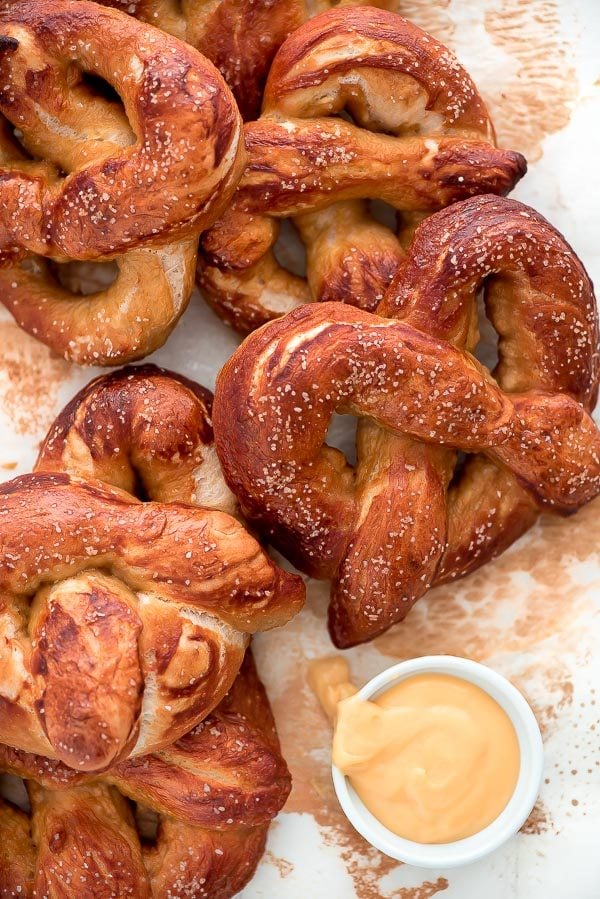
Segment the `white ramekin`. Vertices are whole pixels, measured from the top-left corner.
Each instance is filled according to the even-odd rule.
[[[543,768],[543,744],[538,724],[530,707],[520,692],[505,678],[488,667],[470,660],[452,656],[427,656],[404,661],[387,669],[363,686],[357,695],[362,699],[374,698],[400,681],[417,674],[430,673],[451,675],[473,683],[483,689],[504,709],[514,726],[520,746],[520,774],[512,797],[497,819],[477,834],[454,842],[441,844],[424,844],[399,837],[379,822],[367,809],[351,786],[347,777],[333,764],[332,771],[335,790],[342,809],[356,830],[372,845],[390,857],[411,865],[426,868],[449,868],[469,864],[489,854],[517,833],[528,817],[536,801],[540,787]]]

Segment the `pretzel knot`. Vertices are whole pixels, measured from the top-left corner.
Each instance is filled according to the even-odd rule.
[[[225,206],[240,164],[240,122],[230,92],[214,67],[190,47],[113,10],[92,3],[49,0],[41,7],[37,0],[25,0],[0,11],[1,73],[0,111],[22,132],[25,147],[49,163],[5,166],[0,184],[0,251],[4,259],[31,251],[45,256],[92,259],[192,235],[214,220]],[[106,136],[107,122],[102,120],[102,104],[87,106],[86,72],[106,81],[121,97],[130,123],[129,138],[117,154],[110,140],[105,153],[88,163],[87,157]],[[47,134],[36,134],[38,104],[57,135],[72,126],[79,136],[71,157],[71,173],[65,178],[58,177]]]
[[[218,72],[193,49],[118,12],[82,1],[76,4],[53,0],[43,5],[27,1],[0,7],[0,261],[20,263],[0,271],[0,298],[22,327],[65,357],[84,364],[113,364],[138,359],[162,345],[187,306],[193,288],[198,232],[220,215],[243,167],[241,125],[234,101]],[[87,271],[82,278],[62,262],[112,258],[118,270],[114,283],[93,284]],[[122,104],[109,94],[113,88]]]
[[[395,233],[369,216],[366,200],[382,200],[413,219],[474,194],[508,192],[525,172],[526,162],[520,154],[495,148],[493,126],[472,80],[447,48],[400,16],[371,7],[346,7],[321,14],[295,31],[280,48],[268,76],[261,118],[244,126],[249,162],[232,204],[221,220],[203,235],[198,266],[198,283],[216,312],[241,330],[249,330],[311,300],[340,300],[374,309],[401,263],[404,253]],[[281,220],[291,216],[307,249],[307,281],[280,266],[273,252]]]
[[[172,742],[204,718],[229,689],[242,660],[251,633],[286,622],[302,604],[303,587],[299,579],[277,568],[243,527],[227,514],[175,504],[141,503],[130,495],[95,481],[84,482],[65,474],[41,473],[20,477],[0,487],[2,546],[0,557],[0,631],[11,651],[4,660],[0,674],[0,729],[7,744],[56,759],[82,771],[98,771],[130,755],[139,755]]]
[[[125,760],[100,777],[81,774],[60,763],[0,745],[0,769],[27,779],[31,817],[0,799],[0,893],[27,897],[65,895],[122,897],[206,897],[226,899],[239,891],[252,876],[264,849],[268,824],[284,803],[290,791],[290,777],[281,754],[268,701],[249,652],[231,691],[205,721],[168,748],[143,758]],[[137,804],[138,814],[134,820],[128,800]],[[159,819],[154,836],[151,815]]]
[[[216,445],[224,473],[244,512],[296,566],[313,576],[334,579],[329,622],[333,641],[341,648],[370,639],[404,617],[416,599],[433,584],[471,571],[505,548],[531,525],[541,508],[569,515],[600,492],[600,434],[589,414],[598,389],[598,326],[592,286],[575,253],[541,216],[516,201],[485,197],[464,201],[425,220],[417,230],[405,264],[376,315],[332,302],[300,308],[249,336],[219,374],[214,409]],[[499,335],[499,361],[493,376],[470,354],[477,342],[477,290],[485,286],[487,314]],[[355,470],[340,451],[323,444],[333,411],[359,416]],[[456,468],[456,450],[469,455],[464,469]]]

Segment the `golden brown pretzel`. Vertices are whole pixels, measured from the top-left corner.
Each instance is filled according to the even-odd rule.
[[[123,369],[93,380],[76,395],[58,416],[43,442],[36,465],[36,471],[63,471],[82,478],[95,478],[133,494],[160,502],[181,502],[235,514],[238,503],[224,481],[214,446],[211,414],[213,398],[211,392],[181,375],[148,364]]]
[[[29,257],[23,262],[8,268],[0,268],[0,299],[21,328],[65,358],[81,365],[115,365],[143,358],[164,344],[187,307],[194,285],[197,240],[185,240],[162,247],[134,250],[114,258],[119,273],[115,281],[106,287],[103,270],[97,274],[84,264],[80,273],[70,265],[57,265],[40,257]]]
[[[316,3],[303,0],[101,0],[103,5],[123,10],[192,44],[216,65],[231,88],[245,120],[256,118],[259,113],[263,90],[270,65],[277,50],[291,32],[307,18],[333,6],[354,4],[354,0],[343,0],[338,4],[325,0]],[[370,5],[393,9],[398,5],[394,0],[385,0]]]
[[[262,854],[269,822],[287,799],[291,780],[281,755],[270,708],[249,652],[229,694],[201,725],[163,752],[119,764],[104,776],[94,778],[77,773],[59,763],[0,745],[0,769],[27,778],[32,817],[9,803],[0,801],[0,896],[36,896],[119,897],[129,896],[162,899],[191,896],[226,899],[238,892],[251,877]],[[129,799],[158,815],[157,836],[149,841],[134,818]]]
[[[144,246],[115,257],[118,278],[109,286],[101,285],[86,297],[70,289],[68,268],[35,255],[8,269],[0,269],[0,299],[23,328],[66,358],[85,364],[113,364],[143,357],[164,343],[186,307],[193,288],[197,240],[193,237],[159,246]],[[75,64],[54,64],[35,75],[35,45],[28,31],[17,31],[41,7],[26,3],[11,11],[12,23],[0,18],[0,32],[21,34],[21,45],[0,56],[16,83],[13,95],[5,88],[0,108],[20,129],[25,146],[46,163],[32,163],[14,138],[8,119],[0,120],[0,168],[5,174],[0,190],[9,188],[20,170],[44,183],[52,176],[55,191],[64,183],[86,204],[88,172],[118,170],[134,149],[134,136],[127,113],[115,102],[99,96],[86,84]],[[79,14],[55,6],[57,29],[66,19],[70,26],[103,28],[96,41],[100,46],[123,35],[129,45],[140,44],[151,32],[144,26],[105,10],[92,13],[84,2]],[[236,117],[221,81],[198,56],[190,58],[188,80],[208,77],[207,90],[216,89],[214,115],[223,117],[221,134],[226,146],[228,129],[236,129]],[[172,124],[173,113],[158,106],[155,124],[157,150],[168,160],[170,143],[178,143]],[[120,193],[129,206],[120,223],[127,227],[133,209],[138,208],[143,220],[151,221],[144,194],[139,188],[126,200],[122,190],[128,181],[119,175],[109,195]],[[228,163],[215,164],[213,175],[193,179],[208,186],[221,168],[226,183],[211,187],[214,200],[223,188],[225,200],[242,160],[237,159],[228,174]],[[98,228],[112,239],[118,208],[111,206],[107,192],[101,205],[110,218],[103,222],[99,210],[85,221],[98,219]],[[166,62],[150,58],[145,60],[146,80],[158,78]],[[190,172],[197,168],[197,161],[208,148],[208,139],[198,137],[197,153],[190,153]],[[4,212],[25,228],[25,211],[7,208]],[[169,191],[169,206],[172,199],[169,182],[160,171],[156,186]],[[164,51],[174,51],[182,45],[165,38]],[[58,180],[52,166],[69,174],[64,182]],[[198,127],[205,127],[207,108],[198,118]],[[4,224],[0,226],[0,235],[8,236]],[[129,84],[128,92],[135,95],[135,84]],[[42,3],[42,14],[53,11]],[[161,240],[171,239],[168,232],[162,232]],[[167,223],[170,217],[163,208],[161,213]],[[127,236],[124,249],[131,243]]]
[[[174,744],[147,756],[125,758],[101,775],[79,773],[58,761],[0,746],[0,768],[27,778],[33,813],[31,824],[24,813],[5,803],[0,813],[0,843],[7,849],[5,859],[0,848],[0,892],[20,889],[26,897],[70,889],[77,878],[94,883],[93,895],[170,897],[194,895],[225,899],[238,891],[252,875],[263,851],[268,824],[289,793],[289,776],[281,756],[267,699],[248,655],[230,693],[204,721]],[[126,369],[98,378],[80,392],[57,418],[42,447],[36,468],[96,478],[154,501],[210,504],[218,508],[232,507],[231,497],[222,480],[212,445],[211,393],[185,378],[149,365]],[[147,808],[159,816],[157,839],[148,843],[143,825]],[[126,797],[141,806],[142,816],[136,828]],[[164,628],[160,636],[165,640],[172,636]]]
[[[216,445],[226,478],[245,513],[299,568],[316,577],[334,579],[328,624],[335,644],[344,647],[370,639],[404,617],[416,599],[435,582],[466,574],[505,548],[531,525],[541,508],[569,515],[600,492],[600,433],[589,415],[598,388],[598,328],[594,294],[583,266],[561,236],[536,212],[514,201],[485,197],[464,201],[427,219],[417,230],[408,257],[377,316],[333,303],[298,309],[247,338],[219,375],[214,410]],[[467,351],[477,343],[476,295],[485,282],[488,313],[500,336],[496,381]],[[335,410],[360,416],[355,471],[339,451],[323,445],[331,415]],[[474,455],[450,487],[458,449]]]
[[[447,48],[398,15],[369,7],[346,7],[319,15],[294,32],[281,47],[270,70],[260,119],[244,126],[249,162],[229,210],[202,238],[198,267],[199,284],[213,308],[236,327],[247,331],[309,300],[342,300],[374,309],[404,256],[394,232],[370,218],[365,201],[379,199],[414,218],[476,193],[507,193],[526,171],[522,155],[495,148],[493,127],[482,100],[467,73]],[[281,219],[292,217],[307,247],[307,280],[291,274],[278,263],[273,251]]]
[[[301,24],[306,15],[305,4],[300,0],[102,0],[103,5],[116,7],[160,28],[193,45],[216,65],[232,90],[244,119],[254,118],[258,113],[266,76],[275,53],[288,34]]]
[[[22,140],[28,151],[49,160],[48,165],[35,164],[35,174],[19,162],[4,167],[0,188],[0,258],[31,252],[61,258],[96,259],[139,247],[157,245],[196,234],[214,220],[226,205],[242,164],[239,117],[227,86],[214,67],[191,47],[118,12],[82,0],[77,4],[64,0],[25,0],[0,10],[0,112],[23,132]],[[88,72],[112,85],[122,99],[130,125],[129,143],[116,154],[110,139],[104,153],[93,152],[107,135],[107,123],[85,107],[90,95],[83,76]],[[37,132],[36,104],[41,106],[48,118],[58,113],[54,132],[73,126],[78,132],[66,178],[57,177],[48,131]]]
[[[100,770],[122,758],[145,753],[177,739],[208,714],[230,686],[238,670],[251,633],[286,622],[303,602],[303,587],[299,579],[277,568],[238,522],[227,514],[177,504],[141,503],[128,494],[94,481],[81,481],[64,474],[39,473],[19,478],[0,486],[2,545],[0,556],[1,634],[11,651],[0,656],[0,729],[4,741],[13,746],[61,760],[79,770]]]

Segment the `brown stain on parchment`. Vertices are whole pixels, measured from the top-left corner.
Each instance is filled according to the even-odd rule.
[[[294,865],[288,861],[274,854],[272,851],[268,850],[264,856],[264,860],[268,863],[276,867],[279,872],[281,878],[283,879],[291,874],[294,869]]]
[[[560,15],[561,0],[501,0],[489,7],[485,14],[485,28],[492,42],[511,58],[512,66],[507,77],[503,66],[501,81],[486,91],[486,99],[496,127],[500,145],[519,150],[532,162],[542,157],[542,139],[568,125],[571,114],[571,106],[578,94],[578,84],[575,69],[564,38]]]
[[[374,641],[376,648],[385,655],[398,659],[436,653],[460,655],[479,660],[487,660],[499,653],[528,652],[540,642],[559,635],[563,650],[581,613],[598,614],[598,609],[588,608],[581,597],[582,589],[572,571],[572,562],[586,562],[597,557],[600,550],[600,497],[569,519],[543,515],[532,530],[499,558],[487,564],[463,581],[458,581],[434,589],[416,604],[404,621]]]
[[[534,807],[529,817],[521,829],[521,833],[528,835],[540,835],[547,832],[552,829],[552,824],[548,810],[542,801],[538,801]]]
[[[552,668],[541,673],[541,675],[545,682],[545,695],[547,699],[543,702],[530,698],[530,703],[533,708],[543,736],[551,734],[564,711],[573,706],[574,696],[574,688],[567,666],[556,659]],[[540,676],[540,672],[538,666],[533,666],[529,669],[525,669],[518,680],[518,686],[532,680],[536,675]],[[523,692],[527,689],[523,686]]]
[[[332,648],[324,626],[325,602],[329,585],[310,582],[309,596],[306,608],[283,629],[258,635],[253,644],[261,675],[270,687],[269,696],[274,713],[283,753],[292,774],[292,791],[284,811],[313,816],[318,826],[324,844],[335,848],[353,882],[356,896],[360,899],[428,899],[448,888],[448,881],[443,877],[433,880],[424,878],[423,883],[414,887],[384,888],[381,880],[401,865],[372,847],[357,833],[345,817],[336,798],[331,777],[331,726],[308,685],[309,658],[331,654]],[[287,659],[282,673],[280,659],[283,653]],[[357,671],[349,654],[350,665]],[[377,657],[376,653],[369,652],[370,657]]]
[[[429,899],[438,893],[447,889],[449,884],[447,879],[443,877],[438,877],[436,881],[424,881],[421,885],[414,887],[409,887],[403,888],[397,893],[398,899]]]
[[[35,340],[10,321],[0,321],[0,409],[11,421],[14,432],[19,435],[37,435],[41,437],[53,421],[60,388],[69,376],[70,364],[56,356],[44,345]]]

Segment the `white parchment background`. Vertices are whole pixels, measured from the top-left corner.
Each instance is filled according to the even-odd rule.
[[[285,751],[297,782],[292,800],[271,831],[268,854],[243,898],[278,897],[324,899],[426,899],[439,893],[449,899],[600,899],[600,725],[594,690],[600,680],[600,565],[598,557],[600,510],[597,503],[572,521],[542,523],[498,562],[459,585],[434,592],[413,611],[399,632],[386,641],[348,653],[355,678],[360,682],[403,656],[433,651],[459,652],[489,662],[515,680],[531,700],[545,732],[547,783],[529,829],[483,862],[462,870],[425,872],[388,863],[348,830],[336,808],[329,782],[328,729],[305,686],[306,659],[332,652],[323,624],[327,587],[310,584],[308,608],[286,629],[257,640],[258,663],[273,701]],[[596,281],[600,281],[598,209],[600,185],[600,0],[400,0],[400,8],[451,46],[474,77],[493,110],[501,142],[535,160],[514,195],[538,209],[566,235]],[[30,470],[39,442],[57,410],[95,372],[68,367],[20,333],[4,313],[0,318],[0,478]],[[238,342],[196,296],[168,344],[152,358],[213,388],[217,371]]]

